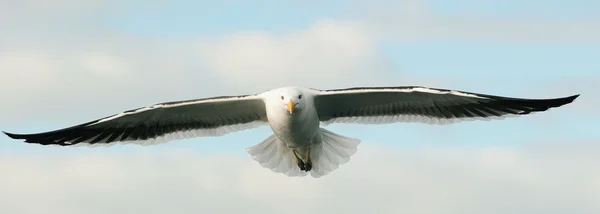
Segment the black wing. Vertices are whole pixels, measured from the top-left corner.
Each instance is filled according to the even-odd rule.
[[[406,87],[388,87],[354,88],[327,90],[316,90],[314,102],[321,121],[327,123],[363,123],[367,124],[378,123],[411,122],[422,122],[438,124],[445,124],[468,119],[484,119],[501,118],[513,115],[523,115],[546,110],[573,102],[580,95],[551,99],[529,99],[506,97],[451,90],[412,86]]]
[[[94,144],[106,144],[118,142],[129,142],[143,144],[152,144],[164,142],[179,138],[188,138],[202,136],[215,136],[267,124],[266,112],[264,102],[255,95],[244,95],[172,102],[161,103],[150,106],[127,111],[122,113],[63,129],[41,133],[25,134],[4,133],[14,139],[22,139],[29,143],[61,145],[65,146],[83,143]]]

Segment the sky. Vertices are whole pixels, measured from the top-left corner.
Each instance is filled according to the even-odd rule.
[[[264,127],[232,133],[224,136],[180,140],[153,146],[123,145],[107,147],[63,147],[30,145],[0,135],[0,213],[158,213],[249,212],[272,213],[414,213],[471,213],[584,214],[600,212],[600,134],[600,96],[594,95],[600,88],[600,2],[589,0],[558,1],[523,0],[489,1],[444,0],[304,1],[197,1],[35,0],[13,1],[0,0],[0,130],[18,133],[38,132],[61,128],[159,102],[218,96],[257,93],[287,85],[325,89],[364,86],[390,86],[415,85],[525,98],[550,98],[582,94],[571,104],[542,113],[493,121],[472,121],[444,126],[412,123],[379,125],[335,124],[325,127],[337,133],[362,140],[357,153],[345,164],[325,177],[290,178],[261,167],[243,150],[271,136],[271,129]]]

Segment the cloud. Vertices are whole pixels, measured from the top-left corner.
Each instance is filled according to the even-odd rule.
[[[408,0],[396,1],[379,0],[375,1],[350,1],[329,11],[342,14],[343,19],[361,21],[374,30],[373,35],[388,41],[423,41],[436,40],[469,41],[524,42],[559,42],[596,43],[600,42],[600,21],[597,16],[581,16],[564,18],[544,14],[543,8],[530,7],[538,3],[523,3],[527,13],[514,13],[503,15],[491,15],[472,10],[443,14],[435,9],[440,3],[427,0]],[[150,13],[169,14],[178,14],[173,5],[184,5],[197,8],[208,8],[206,1],[194,2],[181,1],[176,4],[162,0],[121,2],[113,0],[98,0],[84,1],[62,0],[50,2],[37,0],[14,2],[6,1],[0,2],[0,27],[9,33],[0,35],[6,41],[8,37],[12,42],[4,42],[0,39],[0,44],[10,46],[15,41],[25,40],[30,42],[39,40],[39,35],[53,38],[64,43],[68,43],[74,40],[108,34],[115,30],[110,28],[110,21],[118,22],[120,17],[125,14],[138,13],[146,15]],[[289,3],[305,10],[322,10],[322,8],[306,8],[306,1]],[[581,8],[587,3],[565,3],[565,7]],[[591,11],[596,5],[590,5],[582,10]],[[322,19],[327,17],[317,17]]]
[[[271,35],[259,32],[243,32],[219,38],[217,42],[200,47],[209,70],[217,71],[229,82],[238,86],[251,87],[274,83],[278,85],[303,85],[307,87],[341,87],[350,86],[354,83],[371,84],[384,82],[386,77],[395,76],[385,67],[386,63],[378,53],[375,39],[367,27],[359,22],[349,22],[329,20],[319,20],[307,29],[300,31],[295,31],[281,35]]]
[[[522,25],[511,25],[512,21],[487,20],[469,16],[457,19],[450,17],[438,17],[432,13],[426,1],[403,1],[403,7],[386,6],[386,8],[402,8],[399,12],[386,10],[381,2],[367,6],[354,2],[360,9],[349,21],[322,19],[302,28],[288,28],[275,33],[262,31],[242,31],[219,35],[194,35],[184,38],[150,38],[128,34],[106,27],[106,20],[133,9],[132,5],[110,0],[89,1],[84,4],[76,1],[64,0],[51,4],[32,1],[15,3],[0,2],[2,22],[0,28],[12,33],[0,35],[0,45],[4,47],[0,55],[0,70],[5,78],[0,79],[1,100],[0,112],[13,112],[18,108],[20,115],[8,113],[0,115],[1,120],[49,119],[68,114],[75,118],[93,115],[100,116],[163,101],[223,95],[254,93],[285,85],[293,85],[322,88],[380,85],[399,85],[406,84],[446,86],[450,80],[418,79],[418,74],[410,75],[394,66],[379,49],[382,38],[426,39],[483,37],[496,36],[501,39],[512,38],[481,26],[505,25],[524,29],[498,29],[503,32],[521,32],[547,26],[554,29],[558,24],[541,25],[537,22],[519,21]],[[575,24],[568,22],[569,29],[560,32],[573,35],[563,38],[588,37],[592,40],[599,37],[595,32],[599,25],[579,27]],[[554,37],[561,34],[542,30],[537,33],[525,33],[530,36],[543,35]],[[145,8],[164,6],[164,1],[155,0]]]
[[[325,20],[309,25],[306,29],[290,31],[280,35],[263,32],[241,32],[222,37],[201,36],[184,39],[150,39],[120,35],[94,40],[87,44],[76,42],[59,47],[54,45],[42,46],[37,50],[26,47],[0,52],[0,69],[7,78],[0,79],[0,90],[14,93],[4,93],[0,96],[5,102],[0,108],[3,113],[20,109],[21,115],[10,114],[0,115],[1,119],[25,119],[38,118],[51,111],[55,115],[83,116],[111,114],[124,110],[163,101],[189,99],[210,96],[257,93],[276,87],[289,85],[325,88],[375,84],[387,81],[394,76],[377,54],[375,41],[368,30],[359,23]],[[39,103],[45,103],[41,109]]]
[[[31,213],[154,213],[174,212],[181,213],[216,212],[307,213],[360,213],[376,211],[380,213],[534,213],[596,213],[600,211],[600,172],[596,166],[600,160],[596,154],[600,151],[596,144],[572,143],[531,144],[523,150],[507,147],[461,148],[423,148],[403,149],[378,145],[364,144],[350,162],[331,174],[321,178],[289,178],[262,168],[248,157],[220,154],[202,155],[165,147],[161,150],[143,149],[125,152],[111,149],[93,149],[76,153],[31,153],[27,155],[1,155],[0,170],[4,173],[0,180],[0,212],[9,214],[26,212]]]

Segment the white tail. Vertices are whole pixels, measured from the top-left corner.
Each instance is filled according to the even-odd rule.
[[[306,176],[309,172],[302,171],[297,165],[295,157],[291,149],[284,145],[276,135],[272,135],[260,143],[254,146],[247,148],[246,151],[251,155],[252,159],[256,161],[262,166],[266,168],[270,169],[274,172],[281,173],[285,174],[289,176]]]
[[[326,175],[337,168],[341,165],[348,162],[351,156],[356,153],[360,140],[343,136],[321,128],[321,141],[311,146],[311,150],[312,170],[310,172],[311,176],[317,178]],[[305,176],[310,173],[301,170],[297,165],[295,157],[291,149],[281,142],[277,136],[272,135],[260,143],[246,149],[253,159],[258,162],[261,166],[272,170],[273,172],[282,173],[289,176]]]

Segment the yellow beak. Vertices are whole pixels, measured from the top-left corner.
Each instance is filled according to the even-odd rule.
[[[290,114],[292,114],[295,106],[293,102],[292,101],[291,99],[287,104],[287,108]]]

